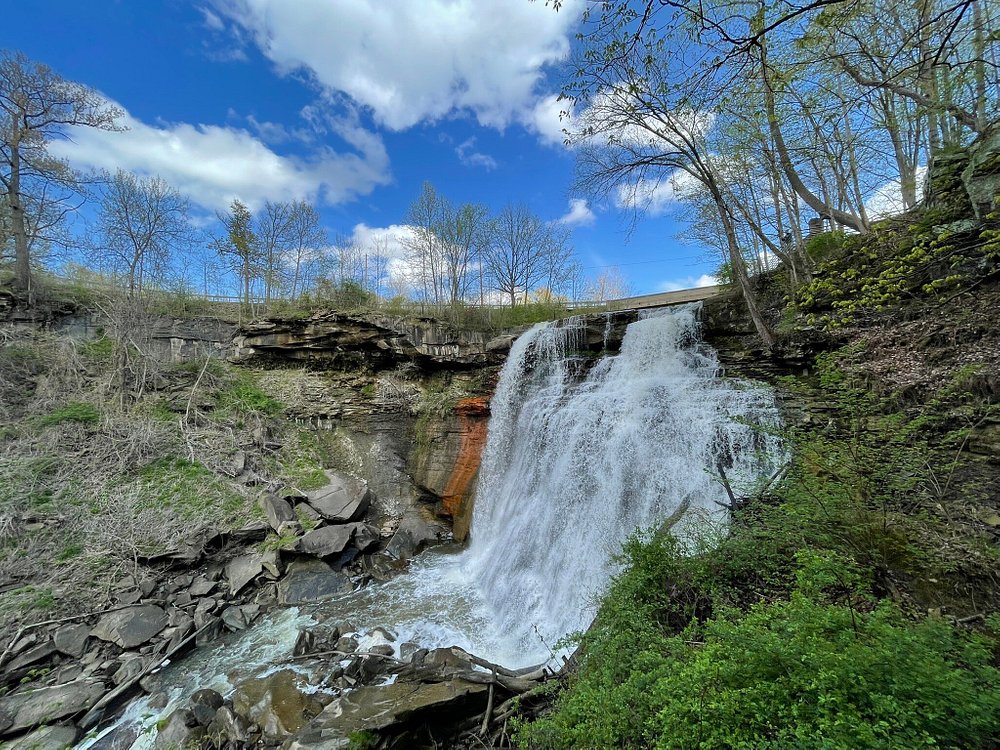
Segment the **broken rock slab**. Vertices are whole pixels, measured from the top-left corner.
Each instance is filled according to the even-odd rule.
[[[277,531],[281,528],[283,524],[297,522],[297,517],[290,503],[283,499],[271,494],[268,494],[261,497],[259,503],[266,517],[268,524],[273,530]]]
[[[105,687],[102,682],[96,681],[79,680],[74,682],[18,693],[0,698],[0,737],[21,732],[27,729],[69,717],[86,710],[105,694]]]
[[[319,601],[346,592],[351,591],[353,587],[349,577],[343,572],[335,570],[325,562],[319,559],[300,559],[290,564],[284,577],[278,585],[278,599],[282,605],[291,605]]]
[[[307,493],[308,504],[326,520],[336,523],[344,523],[360,519],[371,504],[371,493],[366,482],[327,471],[329,482],[326,486]]]
[[[290,750],[326,750],[330,748],[351,747],[348,738],[355,732],[377,731],[397,725],[431,721],[434,715],[445,717],[474,708],[481,711],[486,705],[488,686],[458,680],[439,683],[409,683],[397,682],[390,685],[362,687],[352,690],[330,704],[291,742],[284,746]]]
[[[90,634],[96,638],[114,643],[125,649],[135,648],[147,642],[159,633],[167,626],[169,619],[167,613],[158,606],[148,604],[131,607],[106,614],[98,622]]]
[[[225,574],[230,586],[230,594],[235,595],[251,581],[263,572],[263,559],[261,554],[251,553],[234,558],[227,563],[225,570]]]

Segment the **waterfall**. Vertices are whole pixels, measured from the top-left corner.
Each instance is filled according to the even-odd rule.
[[[770,388],[719,376],[717,355],[699,339],[696,305],[650,312],[627,328],[619,354],[596,360],[584,348],[584,319],[538,325],[517,340],[502,371],[492,403],[488,438],[480,473],[470,546],[464,550],[446,546],[431,548],[412,561],[409,571],[381,585],[372,585],[308,608],[275,612],[268,623],[226,639],[228,644],[200,650],[163,674],[161,687],[170,697],[162,713],[144,699],[133,703],[118,722],[139,728],[134,750],[150,748],[154,721],[184,703],[193,685],[217,687],[225,693],[239,680],[266,671],[291,652],[299,624],[311,616],[354,624],[360,634],[382,625],[395,633],[397,643],[409,641],[427,648],[456,645],[512,668],[547,661],[558,638],[589,626],[597,598],[615,572],[614,559],[624,541],[638,529],[656,527],[681,508],[685,511],[672,530],[683,537],[724,532],[727,512],[717,504],[728,499],[715,467],[721,462],[736,493],[747,492],[785,459],[774,429],[780,421]],[[97,738],[87,738],[78,748],[88,748]],[[611,318],[603,333],[607,347]]]
[[[715,467],[721,462],[736,493],[749,491],[754,483],[772,472],[783,455],[773,429],[779,420],[770,388],[718,376],[718,357],[699,338],[696,305],[652,311],[627,328],[619,355],[604,358],[585,371],[582,319],[537,326],[517,340],[503,369],[492,403],[488,438],[479,480],[470,549],[463,555],[466,572],[484,603],[494,632],[509,639],[505,652],[538,654],[541,639],[550,644],[571,631],[585,629],[594,615],[593,603],[614,572],[613,558],[632,532],[655,526],[683,505],[687,508],[675,533],[711,533],[725,524],[727,496]]]

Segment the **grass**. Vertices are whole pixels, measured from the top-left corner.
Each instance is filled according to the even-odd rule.
[[[71,423],[94,426],[99,423],[101,418],[100,412],[94,404],[86,402],[71,402],[39,418],[38,424],[45,427]]]

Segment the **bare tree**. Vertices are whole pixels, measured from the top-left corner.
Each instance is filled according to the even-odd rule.
[[[36,216],[34,227],[28,213],[33,201],[36,206],[49,203],[52,219],[58,221],[71,209],[70,198],[80,192],[80,177],[66,163],[51,156],[47,147],[51,140],[64,134],[69,126],[85,126],[108,130],[121,129],[117,122],[123,113],[90,88],[64,79],[46,66],[31,61],[21,53],[4,51],[0,56],[0,181],[9,212],[9,225],[15,248],[15,283],[17,288],[31,295],[31,243],[39,227],[39,220]]]
[[[100,201],[101,212],[99,221],[101,245],[92,251],[91,256],[95,266],[121,279],[127,295],[132,298],[140,296],[149,282],[161,283],[175,256],[193,240],[192,228],[188,221],[189,201],[159,177],[140,177],[119,169],[113,176],[109,176]]]
[[[516,305],[519,297],[526,300],[528,294],[546,275],[545,257],[552,247],[552,235],[549,227],[524,204],[507,204],[491,223],[490,240],[484,259],[494,290],[506,296],[512,307]]]
[[[286,263],[291,266],[291,296],[293,300],[303,289],[309,285],[315,276],[319,250],[327,243],[327,233],[320,225],[319,215],[314,207],[305,201],[296,201],[291,204],[291,211],[288,224],[288,246],[286,250]]]

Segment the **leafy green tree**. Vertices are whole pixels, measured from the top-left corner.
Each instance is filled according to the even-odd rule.
[[[260,277],[262,267],[263,255],[258,237],[253,228],[253,216],[249,208],[236,197],[232,202],[228,211],[217,215],[222,223],[226,234],[216,239],[214,244],[218,253],[224,258],[229,258],[231,267],[239,280],[242,290],[242,302],[244,309],[252,313],[253,305],[252,289],[254,281]]]

